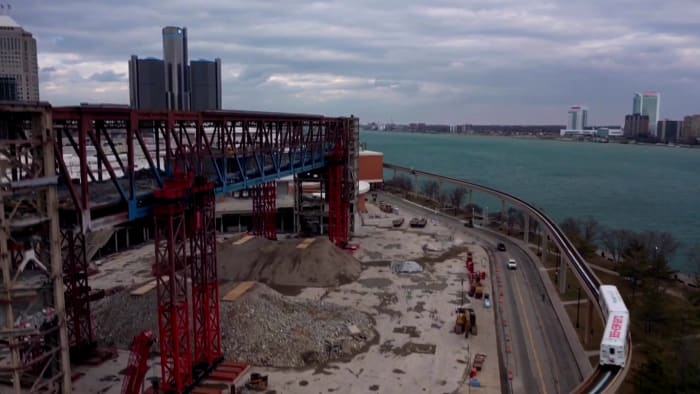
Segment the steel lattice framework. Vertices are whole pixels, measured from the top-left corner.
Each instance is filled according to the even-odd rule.
[[[194,336],[194,365],[213,367],[222,357],[220,322],[219,293],[216,248],[215,202],[214,185],[201,178],[197,178],[191,195],[192,199],[188,215],[190,230],[191,271],[192,279],[193,330]]]
[[[94,345],[91,314],[90,309],[90,289],[88,285],[88,264],[86,256],[86,250],[85,235],[76,229],[61,229],[61,241],[63,260],[63,276],[65,285],[66,313],[69,340],[73,354],[89,357],[89,348]]]
[[[190,342],[189,307],[187,292],[187,269],[181,269],[186,266],[187,256],[187,238],[185,214],[186,202],[192,183],[190,178],[170,180],[163,189],[156,191],[155,196],[158,204],[154,207],[155,257],[155,266],[157,289],[162,385],[165,391],[181,392],[192,383],[192,356]]]
[[[61,253],[56,188],[57,180],[54,164],[53,137],[51,127],[51,112],[48,104],[3,104],[0,108],[0,302],[1,309],[0,352],[5,359],[0,366],[0,379],[13,387],[2,392],[25,393],[72,393],[71,377],[65,316]]]
[[[252,198],[253,214],[253,233],[271,240],[276,240],[276,182],[270,182],[251,188],[249,192]]]
[[[65,209],[79,211],[84,230],[89,231],[150,216],[154,190],[163,187],[165,179],[170,179],[177,170],[187,173],[202,175],[215,184],[215,193],[220,196],[244,190],[293,174],[319,169],[326,166],[326,158],[338,140],[334,134],[343,132],[343,127],[349,127],[348,118],[327,118],[318,115],[288,114],[236,111],[198,112],[147,112],[118,107],[84,106],[53,108],[58,164],[65,188],[62,195]],[[74,218],[66,217],[66,225]]]

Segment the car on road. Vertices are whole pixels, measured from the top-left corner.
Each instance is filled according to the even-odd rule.
[[[498,243],[497,248],[498,251],[506,251],[506,247],[504,243]]]
[[[515,260],[512,258],[510,258],[507,263],[508,270],[509,269],[515,269],[517,268],[517,264]]]

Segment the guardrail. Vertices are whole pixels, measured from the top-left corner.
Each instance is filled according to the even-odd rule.
[[[597,301],[599,315],[604,319],[602,308],[599,302],[599,289],[601,282],[593,272],[584,259],[556,223],[533,205],[513,195],[485,186],[423,171],[396,165],[384,163],[383,168],[403,172],[416,176],[420,176],[445,182],[494,196],[524,210],[531,216],[540,221],[571,265],[578,280],[584,284],[584,289],[590,298]],[[572,392],[577,393],[594,393],[615,392],[623,380],[629,368],[615,369],[607,369],[599,366]],[[631,365],[632,351],[631,335],[628,335],[628,345],[627,366]]]

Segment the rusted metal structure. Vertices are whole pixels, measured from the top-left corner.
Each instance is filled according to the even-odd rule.
[[[249,189],[249,193],[252,198],[253,216],[253,234],[261,236],[271,240],[276,240],[276,182],[269,182]]]
[[[49,105],[44,103],[24,104],[1,103],[0,108],[0,190],[2,200],[0,206],[0,342],[0,380],[11,386],[14,393],[72,393],[62,274],[61,245],[57,201],[57,178],[55,168],[51,111]]]
[[[352,170],[342,169],[353,161],[338,155],[353,155],[350,128],[357,125],[356,118],[330,118],[314,115],[235,111],[194,112],[145,112],[118,106],[88,105],[52,109],[48,104],[14,105],[3,106],[1,127],[3,143],[3,189],[2,263],[2,301],[5,305],[4,332],[12,358],[11,367],[0,367],[9,382],[70,392],[68,348],[81,355],[94,348],[88,277],[87,243],[91,232],[153,216],[156,255],[154,269],[157,279],[161,353],[167,355],[162,364],[163,387],[180,392],[191,383],[195,366],[215,367],[222,354],[218,300],[214,214],[216,197],[248,189],[258,190],[259,232],[268,238],[275,239],[275,179],[300,173],[323,172],[331,160],[338,167],[324,177],[334,177],[334,213],[343,216],[337,220],[332,217],[335,238],[347,240],[347,213],[343,213],[351,201]],[[39,329],[14,331],[11,326],[21,305],[47,287],[52,288],[45,304],[55,320]],[[17,290],[18,266],[36,268],[24,260],[27,255],[40,255],[52,274],[31,292],[26,285]],[[23,214],[34,208],[41,221],[16,223],[18,212]],[[188,299],[187,274],[192,276],[191,303]],[[41,241],[31,240],[28,234],[40,234]]]

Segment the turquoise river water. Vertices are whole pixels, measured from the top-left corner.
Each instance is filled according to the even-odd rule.
[[[686,265],[686,253],[690,245],[700,242],[700,150],[654,146],[591,143],[481,136],[467,136],[397,133],[362,131],[361,142],[367,144],[367,149],[384,152],[386,162],[410,167],[493,187],[520,197],[534,204],[558,221],[568,217],[592,216],[606,226],[634,230],[653,230],[670,232],[682,243],[681,248],[672,259],[672,268],[689,273],[696,269]],[[491,209],[501,209],[497,202],[482,201],[487,205],[493,204]]]

